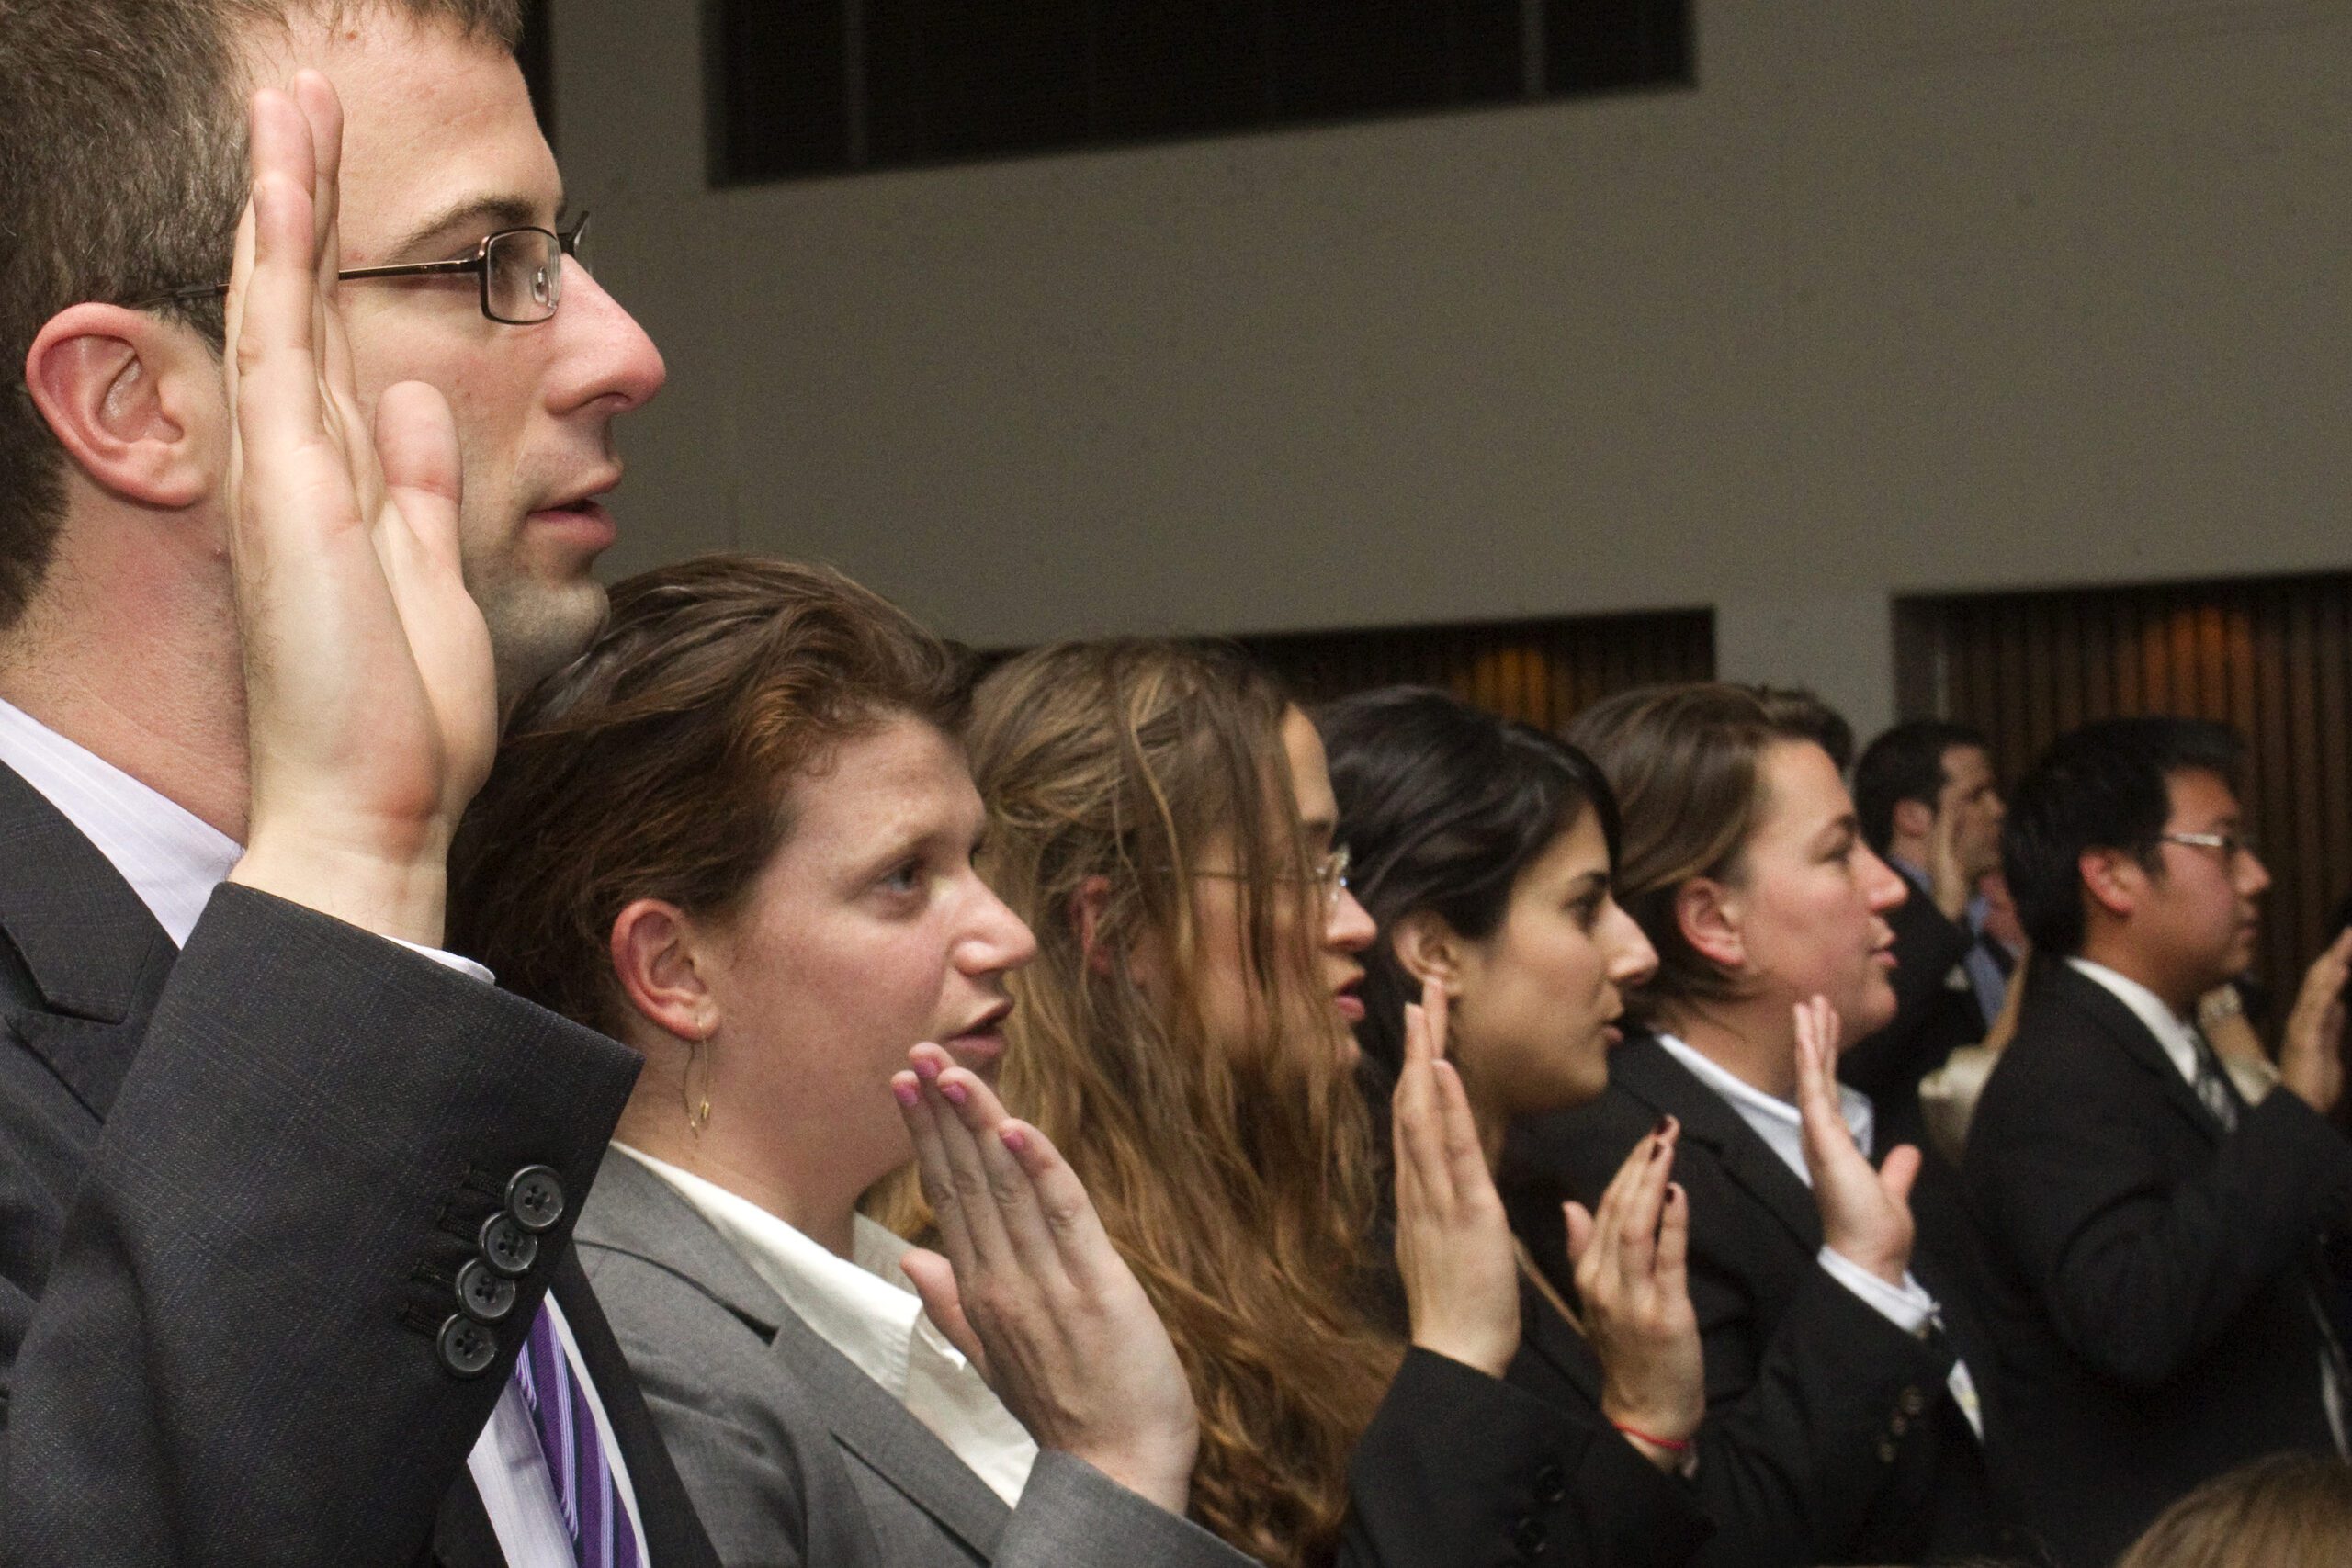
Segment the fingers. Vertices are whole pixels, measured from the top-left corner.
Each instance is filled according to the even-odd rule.
[[[999,1138],[1031,1182],[1039,1213],[1072,1281],[1083,1288],[1094,1288],[1107,1270],[1125,1267],[1077,1173],[1042,1131],[1026,1122],[1009,1119],[1001,1125]]]
[[[373,434],[386,491],[411,532],[436,565],[455,574],[460,571],[458,525],[461,477],[458,434],[446,396],[423,382],[406,381],[386,389],[377,402]]]
[[[310,176],[312,152],[308,130],[285,95],[264,90],[254,96],[251,123],[254,175],[250,209],[251,256],[241,280],[232,277],[236,411],[248,477],[264,485],[287,480],[287,464],[320,429],[322,416],[314,353],[314,243]]]
[[[1452,1213],[1452,1183],[1446,1157],[1444,1119],[1425,1011],[1410,1003],[1405,1009],[1407,1057],[1392,1100],[1393,1135],[1397,1168],[1400,1217],[1410,1194],[1419,1213],[1443,1217]]]
[[[1440,1060],[1433,1072],[1436,1080],[1448,1184],[1456,1203],[1477,1198],[1494,1198],[1493,1183],[1476,1126],[1459,1072],[1452,1062]]]
[[[924,1312],[937,1329],[987,1379],[988,1361],[982,1343],[964,1314],[956,1272],[946,1258],[927,1249],[916,1248],[902,1255],[899,1261],[922,1303]]]
[[[956,1179],[940,1128],[941,1106],[936,1097],[926,1091],[920,1074],[910,1071],[894,1075],[891,1085],[914,1146],[920,1180],[948,1258],[958,1272],[968,1275],[973,1266],[974,1257],[961,1190]]]
[[[1689,1201],[1686,1190],[1679,1183],[1668,1183],[1657,1234],[1653,1277],[1659,1293],[1668,1301],[1688,1296]]]
[[[1581,1204],[1571,1201],[1563,1204],[1568,1255],[1572,1265],[1580,1266],[1583,1258],[1592,1244],[1594,1234],[1594,1215]]]
[[[1620,1265],[1631,1281],[1646,1280],[1653,1268],[1657,1235],[1671,1168],[1673,1145],[1679,1128],[1672,1123],[1648,1140],[1649,1155],[1636,1172],[1618,1217]]]
[[[1879,1169],[1880,1184],[1891,1201],[1907,1207],[1908,1195],[1922,1166],[1923,1157],[1919,1149],[1910,1145],[1900,1145],[1889,1152]]]
[[[944,1065],[932,1084],[949,1110],[941,1120],[943,1142],[963,1188],[967,1224],[978,1265],[1017,1270],[1046,1287],[1057,1289],[1067,1281],[1061,1246],[1052,1233],[1037,1189],[1011,1145],[1026,1143],[1034,1129],[1016,1127],[985,1081],[961,1066]],[[948,1060],[936,1045],[916,1049],[939,1064]],[[1078,1203],[1086,1207],[1081,1189]]]
[[[1431,1059],[1442,1059],[1446,1049],[1449,1024],[1450,998],[1441,983],[1433,977],[1424,980],[1420,1004],[1425,1028],[1425,1043]]]

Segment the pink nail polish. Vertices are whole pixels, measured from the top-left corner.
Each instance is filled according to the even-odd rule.
[[[918,1076],[927,1081],[934,1080],[938,1077],[941,1068],[935,1058],[926,1055],[913,1057],[913,1067]]]
[[[913,1084],[894,1079],[891,1086],[894,1096],[901,1106],[910,1109],[918,1103],[919,1092]]]
[[[950,1103],[960,1107],[967,1102],[968,1091],[963,1084],[952,1081],[939,1083],[940,1092]]]
[[[1008,1125],[1001,1129],[1000,1139],[1007,1149],[1017,1154],[1028,1148],[1028,1139],[1024,1131],[1018,1126]]]

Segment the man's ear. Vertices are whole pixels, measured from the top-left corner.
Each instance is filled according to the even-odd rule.
[[[704,969],[707,957],[699,931],[675,906],[659,899],[640,898],[627,905],[616,919],[608,943],[611,959],[623,992],[632,1009],[668,1033],[685,1041],[707,1040],[721,1021],[717,999],[711,993]]]
[[[1110,898],[1111,886],[1108,876],[1097,874],[1085,877],[1069,897],[1068,914],[1086,967],[1094,974],[1104,976],[1112,975],[1118,957],[1100,939],[1102,921]]]
[[[28,351],[23,373],[33,402],[74,462],[98,486],[127,500],[160,508],[183,509],[204,498],[219,482],[225,448],[226,412],[220,363],[200,336],[187,325],[119,306],[82,302],[45,321]]]
[[[1932,833],[1938,814],[1938,807],[1929,802],[1907,799],[1895,802],[1892,817],[1893,830],[1895,835],[1906,838],[1927,838]]]
[[[2133,856],[2114,849],[2087,849],[2078,856],[2078,873],[2088,897],[2097,908],[2119,919],[2126,918],[2135,909],[2146,889],[2149,876],[2145,867]]]
[[[1746,964],[1745,940],[1740,919],[1741,907],[1735,891],[1711,877],[1690,877],[1677,890],[1674,906],[1677,925],[1685,942],[1697,953],[1725,970],[1738,970]]]
[[[1464,942],[1448,921],[1435,912],[1423,909],[1404,916],[1394,923],[1386,936],[1401,967],[1418,982],[1436,981],[1450,998],[1460,998]]]

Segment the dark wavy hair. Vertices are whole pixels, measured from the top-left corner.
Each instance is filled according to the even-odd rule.
[[[1621,834],[1615,797],[1601,772],[1582,751],[1528,726],[1487,714],[1437,689],[1407,686],[1361,693],[1324,705],[1314,715],[1327,749],[1340,814],[1340,836],[1352,854],[1350,886],[1385,934],[1363,956],[1365,1020],[1355,1032],[1366,1056],[1393,1076],[1402,1062],[1402,1006],[1419,996],[1419,986],[1397,960],[1388,935],[1396,920],[1421,910],[1434,913],[1463,937],[1477,941],[1498,929],[1521,871],[1589,813],[1597,816],[1613,863]]]

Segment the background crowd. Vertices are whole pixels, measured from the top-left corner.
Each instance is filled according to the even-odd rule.
[[[1806,693],[1712,682],[1623,692],[1550,736],[1419,687],[1369,691],[1308,711],[1227,647],[1106,638],[975,660],[832,570],[719,555],[596,587],[616,419],[660,390],[659,353],[591,273],[510,55],[515,17],[499,0],[305,6],[0,0],[0,345],[24,367],[0,414],[0,1562],[512,1564],[1183,1563],[2314,1563],[2352,1552],[2343,1041],[2349,931],[2271,1008],[2247,986],[2267,874],[2235,795],[2236,738],[2190,719],[2110,719],[2064,736],[2002,798],[1982,736],[1905,724],[1869,744]]]

